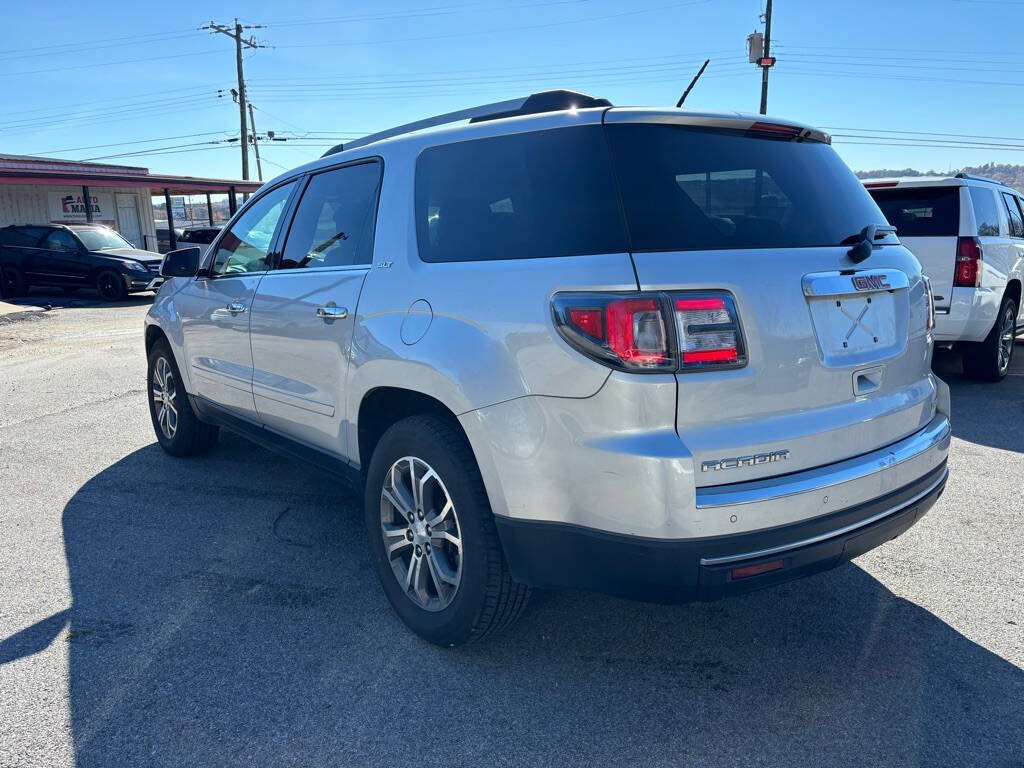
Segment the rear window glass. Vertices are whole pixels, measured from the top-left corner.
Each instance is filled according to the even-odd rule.
[[[891,225],[897,227],[897,236],[956,236],[959,231],[959,186],[942,187],[890,188],[872,189],[871,193]]]
[[[615,161],[633,247],[637,251],[836,246],[871,224],[885,224],[884,217],[857,179],[828,144],[752,137],[736,131],[721,131],[681,126],[633,124],[615,124],[606,126]]]
[[[977,235],[982,236],[998,236],[1000,232],[999,214],[994,190],[978,187],[968,187],[977,226]]]
[[[494,260],[566,256],[627,251],[627,247],[607,149],[600,125],[524,133],[443,145],[425,149],[417,160],[415,191],[417,235],[421,259],[430,262]]]
[[[46,234],[48,230],[40,228],[18,227],[8,227],[0,230],[0,245],[20,247],[37,247],[41,238]]]

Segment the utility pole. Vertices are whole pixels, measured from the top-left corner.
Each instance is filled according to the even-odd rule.
[[[767,110],[768,84],[770,68],[774,65],[775,61],[770,54],[771,25],[772,17],[772,0],[766,0],[765,27],[763,54],[759,63],[762,68],[762,83],[760,107],[760,114],[766,114]]]
[[[244,180],[249,180],[248,149],[248,135],[246,109],[246,93],[242,53],[243,48],[255,49],[268,47],[256,42],[255,37],[243,38],[243,30],[262,28],[262,25],[241,25],[236,17],[233,26],[218,24],[212,21],[209,25],[199,28],[209,30],[230,37],[235,41],[236,49],[236,63],[238,83],[238,100],[240,115],[242,174]]]
[[[263,181],[261,162],[258,144],[259,139],[254,121],[253,110],[253,106],[251,102],[248,102],[249,119],[252,130],[252,140],[254,148],[258,172],[258,177],[259,181]]]

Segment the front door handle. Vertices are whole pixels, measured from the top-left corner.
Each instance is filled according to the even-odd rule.
[[[228,304],[226,308],[233,316],[245,312],[247,308],[246,303],[240,300],[235,300]]]
[[[316,312],[317,316],[323,319],[342,319],[347,317],[348,313],[347,308],[330,305],[316,308]]]

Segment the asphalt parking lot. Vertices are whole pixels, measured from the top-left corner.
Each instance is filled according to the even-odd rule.
[[[477,646],[448,650],[429,646],[405,630],[389,607],[369,563],[357,500],[345,486],[310,468],[225,434],[215,452],[199,460],[172,460],[157,447],[147,414],[141,323],[149,301],[143,297],[115,307],[81,299],[49,312],[0,320],[0,766],[199,765],[395,765],[1024,766],[1024,345],[1019,344],[1012,374],[998,386],[963,379],[954,354],[941,354],[936,366],[952,388],[955,434],[948,490],[926,518],[902,537],[835,571],[768,591],[717,603],[669,607],[628,602],[579,592],[538,593],[525,618],[509,633]]]

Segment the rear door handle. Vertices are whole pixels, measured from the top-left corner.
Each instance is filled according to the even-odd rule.
[[[348,308],[329,305],[316,308],[316,312],[317,316],[323,319],[342,319],[348,316]]]
[[[239,300],[235,300],[230,303],[226,307],[229,312],[234,315],[244,313],[247,309],[246,302]]]

